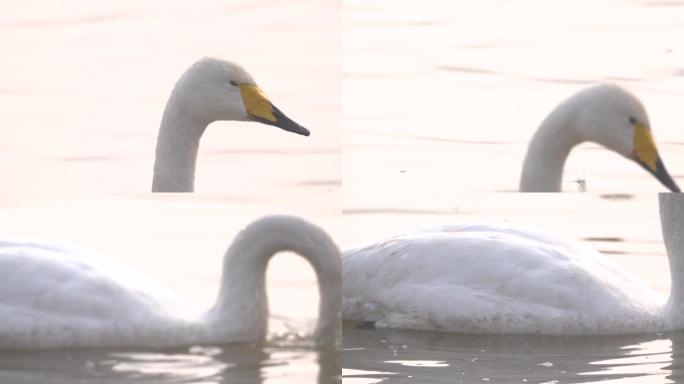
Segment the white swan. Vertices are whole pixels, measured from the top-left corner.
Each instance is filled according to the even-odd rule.
[[[590,87],[575,94],[557,106],[545,119],[530,141],[525,159],[519,188],[521,192],[560,192],[564,165],[570,151],[574,146],[586,141],[594,142],[635,161],[654,176],[664,185],[673,192],[679,192],[679,188],[668,173],[657,152],[651,131],[648,116],[641,102],[633,95],[617,85],[603,84]]]
[[[267,99],[248,72],[237,64],[213,58],[203,58],[190,67],[178,80],[167,103],[162,120],[157,143],[152,192],[193,192],[195,168],[200,139],[209,123],[220,120],[255,121],[279,127],[287,131],[308,136],[309,131],[287,117]]]
[[[303,220],[285,216],[271,216],[255,221],[239,234],[225,255],[220,290],[214,306],[205,312],[178,302],[160,289],[111,262],[67,247],[27,242],[0,241],[0,350],[96,347],[162,347],[198,344],[216,344],[234,342],[259,342],[264,338],[267,328],[268,306],[265,288],[265,272],[269,259],[279,251],[294,251],[307,259],[316,271],[320,294],[319,316],[314,335],[317,346],[329,348],[339,344],[341,279],[339,251],[323,230]]]
[[[421,329],[468,333],[547,334],[555,335],[639,333],[684,328],[684,196],[677,194],[660,194],[660,207],[663,235],[668,254],[672,279],[671,295],[667,303],[645,284],[598,252],[575,241],[542,231],[505,225],[453,225],[396,237],[368,246],[343,252],[343,318],[373,323],[378,327]]]

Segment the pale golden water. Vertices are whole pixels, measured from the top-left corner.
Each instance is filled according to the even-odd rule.
[[[65,241],[107,257],[132,268],[169,289],[181,299],[201,308],[211,307],[218,291],[224,253],[236,234],[250,222],[263,215],[277,213],[294,214],[312,221],[334,236],[339,233],[339,215],[335,212],[314,207],[294,209],[266,203],[254,205],[206,196],[164,196],[147,194],[103,197],[71,196],[52,196],[48,198],[0,198],[0,232],[5,237],[48,239]],[[317,315],[319,299],[315,275],[312,268],[301,258],[285,253],[273,258],[267,273],[267,284],[271,313],[268,341],[263,345],[226,345],[214,347],[195,346],[162,350],[127,349],[81,350],[61,350],[42,352],[0,352],[0,382],[14,383],[121,382],[192,383],[328,383],[339,381],[339,351],[316,351],[311,336]]]

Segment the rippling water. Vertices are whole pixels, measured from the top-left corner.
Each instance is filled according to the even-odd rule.
[[[678,382],[684,379],[684,370],[681,365],[684,358],[684,333],[603,337],[553,337],[529,336],[455,335],[440,333],[388,330],[362,330],[349,326],[344,326],[343,374],[345,383],[470,383],[476,382],[511,383],[577,383],[602,382],[637,383],[659,383]]]
[[[336,382],[339,375],[339,351],[317,352],[305,348],[248,346],[223,346],[219,347],[194,347],[182,349],[153,351],[107,350],[75,350],[47,352],[0,352],[0,381],[10,383],[49,383],[53,384],[81,382],[116,383],[235,383],[317,383],[324,384]]]

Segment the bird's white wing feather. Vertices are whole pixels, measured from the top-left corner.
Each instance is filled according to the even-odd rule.
[[[408,235],[398,236],[379,243],[346,251],[343,255],[343,318],[375,322],[377,326],[441,330],[457,332],[573,334],[586,333],[624,333],[634,329],[645,330],[659,327],[657,311],[662,302],[650,288],[599,253],[577,242],[539,230],[501,225],[456,225],[440,227]]]
[[[105,339],[112,345],[129,341],[147,331],[160,332],[166,325],[183,321],[182,305],[174,302],[164,290],[146,282],[135,273],[106,259],[63,244],[46,242],[0,240],[0,347],[7,348],[35,347],[39,344],[52,345],[96,345]],[[116,340],[124,336],[127,340]]]

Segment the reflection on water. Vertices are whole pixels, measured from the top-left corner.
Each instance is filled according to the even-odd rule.
[[[232,346],[198,347],[157,351],[95,350],[63,350],[36,352],[0,352],[0,383],[48,383],[52,384],[78,382],[119,383],[123,382],[140,383],[174,383],[263,384],[283,382],[284,378],[294,383],[312,383],[327,384],[339,381],[339,351],[318,351],[288,347],[265,347],[257,345],[230,345]]]
[[[482,382],[579,383],[604,381],[614,379],[621,383],[654,383],[677,382],[684,379],[684,368],[679,362],[684,360],[684,332],[604,337],[566,337],[483,335],[465,335],[418,331],[370,329],[359,329],[349,322],[344,328],[343,377],[344,383],[437,383]]]

